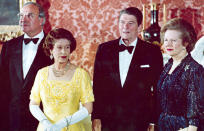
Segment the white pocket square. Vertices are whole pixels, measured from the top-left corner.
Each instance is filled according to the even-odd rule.
[[[149,65],[140,65],[141,68],[149,68],[151,66]]]

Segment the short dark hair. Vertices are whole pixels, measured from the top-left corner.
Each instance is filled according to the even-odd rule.
[[[126,14],[135,16],[135,17],[137,21],[138,27],[142,22],[142,17],[143,17],[142,13],[138,8],[134,7],[129,7],[125,9],[120,11],[119,20],[122,14]]]
[[[169,20],[161,29],[161,36],[160,34],[161,38],[161,41],[163,44],[164,40],[164,35],[167,30],[176,30],[180,32],[181,32],[181,36],[180,36],[184,45],[184,43],[188,43],[188,44],[186,48],[187,52],[190,53],[193,49],[197,40],[197,35],[195,30],[193,26],[185,20],[181,18],[176,18]]]
[[[44,50],[47,56],[48,56],[52,55],[50,54],[50,50],[52,50],[54,46],[55,42],[55,40],[60,39],[68,39],[66,40],[70,41],[70,53],[72,53],[76,48],[76,40],[73,36],[71,32],[63,28],[57,28],[52,30],[48,33],[48,34],[45,39],[45,41],[43,45]]]
[[[43,20],[42,26],[45,24],[46,20],[45,12],[44,11],[41,5],[37,3],[30,1],[28,2],[26,2],[23,6],[23,7],[27,5],[36,5],[34,6],[38,7],[39,11],[39,17],[44,19]]]

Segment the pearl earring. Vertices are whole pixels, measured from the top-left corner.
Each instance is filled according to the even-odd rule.
[[[50,57],[51,61],[53,59],[53,55],[51,53]]]

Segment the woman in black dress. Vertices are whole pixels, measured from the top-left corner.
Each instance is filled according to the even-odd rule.
[[[162,27],[161,32],[161,40],[163,44],[164,50],[167,54],[171,56],[171,58],[165,66],[163,71],[158,82],[157,97],[158,104],[159,110],[159,114],[158,127],[159,131],[177,131],[181,129],[188,129],[188,131],[197,131],[199,124],[199,102],[200,98],[198,92],[200,88],[200,82],[202,75],[204,71],[203,67],[199,64],[191,57],[190,52],[194,47],[195,43],[197,39],[196,33],[194,29],[191,24],[184,20],[180,18],[174,18],[168,22]]]

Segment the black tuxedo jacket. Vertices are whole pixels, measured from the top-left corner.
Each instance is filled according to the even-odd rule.
[[[0,69],[1,73],[0,75],[1,93],[1,97],[4,97],[1,99],[2,103],[6,106],[0,110],[7,110],[3,115],[4,119],[1,118],[0,126],[1,130],[2,128],[7,130],[18,131],[29,131],[36,130],[37,126],[37,120],[33,117],[29,111],[29,97],[31,89],[32,88],[37,71],[41,68],[51,64],[52,63],[49,57],[45,55],[42,46],[45,38],[42,40],[38,47],[38,49],[35,57],[31,66],[25,79],[23,77],[22,51],[23,35],[21,36],[13,39],[7,42],[3,45],[2,51],[0,57]]]
[[[156,114],[153,112],[155,99],[151,88],[156,86],[159,76],[163,68],[163,60],[161,52],[158,46],[145,42],[140,39],[139,38],[132,58],[127,76],[123,88],[120,81],[119,64],[119,52],[118,50],[120,37],[119,39],[107,42],[99,45],[96,56],[95,61],[93,82],[93,86],[95,101],[93,107],[92,119],[102,119],[102,127],[106,127],[113,130],[117,130],[120,126],[127,130],[131,126],[130,130],[139,131],[146,130],[149,123],[154,121],[154,118],[152,114]]]

